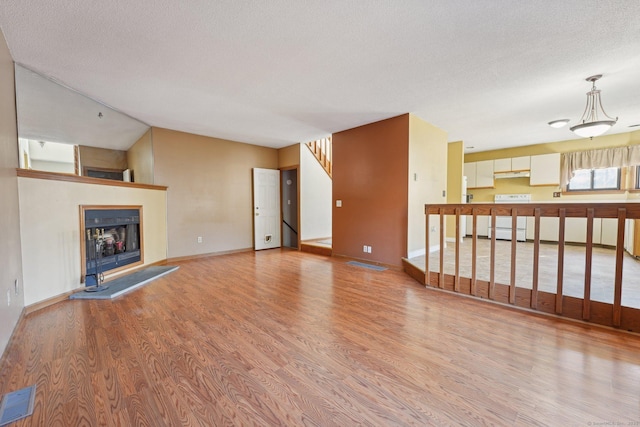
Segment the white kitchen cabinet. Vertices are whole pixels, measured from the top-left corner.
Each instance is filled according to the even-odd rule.
[[[515,157],[511,159],[511,170],[514,171],[526,171],[530,170],[531,160],[531,156],[522,156],[520,157]]]
[[[613,218],[602,218],[601,242],[603,245],[616,246],[617,242],[617,226],[618,220]]]
[[[494,159],[494,173],[517,172],[526,171],[530,170],[530,156],[523,156],[519,157],[498,159]]]
[[[511,172],[512,170],[512,159],[510,158],[506,158],[502,159],[495,159],[494,162],[494,171],[495,173],[504,172]]]
[[[553,153],[549,154],[530,156],[530,186],[559,185],[560,181],[560,153]]]
[[[476,186],[476,179],[477,163],[475,162],[472,162],[468,163],[464,163],[464,174],[467,178],[467,188],[475,188]]]
[[[483,161],[464,163],[464,175],[467,176],[467,189],[478,188],[494,188],[494,160],[486,160],[488,161]]]
[[[488,160],[486,161],[481,161],[477,162],[476,171],[476,188],[494,188],[494,160]]]
[[[488,234],[489,216],[483,216],[477,216],[477,235],[486,237]],[[468,236],[472,236],[472,225],[473,215],[466,215],[466,232]]]

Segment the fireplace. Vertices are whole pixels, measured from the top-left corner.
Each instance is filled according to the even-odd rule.
[[[82,278],[87,287],[99,284],[103,275],[114,273],[120,270],[143,264],[142,231],[142,206],[80,206],[81,231]]]

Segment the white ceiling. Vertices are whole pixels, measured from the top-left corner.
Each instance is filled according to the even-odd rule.
[[[58,1],[4,1],[0,10],[0,25],[15,61],[44,74],[148,124],[188,132],[278,148],[408,112],[447,131],[450,141],[463,140],[476,151],[576,138],[567,128],[553,129],[545,124],[554,119],[569,118],[574,125],[582,114],[590,84],[583,79],[598,72],[605,75],[598,83],[607,114],[620,117],[612,133],[638,130],[628,126],[640,123],[640,0],[351,0],[187,1],[160,0]]]

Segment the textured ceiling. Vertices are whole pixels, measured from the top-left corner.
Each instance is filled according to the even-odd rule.
[[[640,0],[441,0],[269,1],[151,0],[67,1],[0,0],[0,25],[15,61],[151,125],[278,148],[408,112],[447,131],[450,141],[462,140],[475,151],[575,138],[568,128],[554,130],[545,124],[552,119],[569,118],[574,125],[582,114],[590,85],[583,78],[601,72],[605,77],[597,83],[608,114],[621,117],[613,132],[627,132],[640,122]]]

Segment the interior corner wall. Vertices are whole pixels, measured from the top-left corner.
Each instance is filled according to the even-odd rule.
[[[24,300],[21,246],[18,183],[16,169],[19,165],[18,158],[18,144],[15,99],[14,64],[5,41],[4,36],[0,30],[0,201],[0,230],[2,230],[2,243],[0,247],[0,356],[4,352],[22,311],[24,306]],[[16,280],[18,285],[17,292],[15,286]]]
[[[154,185],[153,168],[153,154],[152,131],[150,128],[145,134],[140,137],[129,149],[127,152],[127,166],[132,172],[133,181],[137,183],[148,184]]]
[[[285,168],[297,166],[300,164],[300,152],[301,144],[297,143],[290,146],[285,147],[278,149],[278,168]]]
[[[343,256],[400,266],[402,257],[407,257],[408,162],[409,154],[409,114],[396,117],[333,134],[333,161],[332,246],[334,255]],[[371,253],[363,253],[363,245],[372,246]],[[342,200],[342,207],[335,207],[335,200]]]
[[[462,202],[462,197],[464,153],[464,146],[461,140],[456,142],[452,142],[447,145],[447,194],[446,203],[453,203],[457,204]],[[454,216],[446,216],[446,237],[455,240],[456,230],[455,226],[456,222]]]
[[[447,188],[447,133],[435,126],[428,123],[414,115],[410,115],[409,132],[408,209],[408,238],[407,242],[409,258],[424,255],[426,251],[426,238],[424,204],[446,203],[446,197],[442,194]],[[433,217],[430,223],[432,229],[429,233],[429,247],[433,250],[439,243],[440,224]],[[460,158],[461,165],[462,169],[462,158]]]
[[[278,169],[278,151],[275,149],[159,128],[153,128],[154,180],[156,185],[168,186],[167,205],[168,259],[248,249],[253,248],[252,173],[252,167]],[[198,237],[202,237],[202,243],[198,243]]]
[[[300,240],[307,240],[327,238],[332,237],[332,180],[316,158],[311,152],[307,146],[300,143]]]

